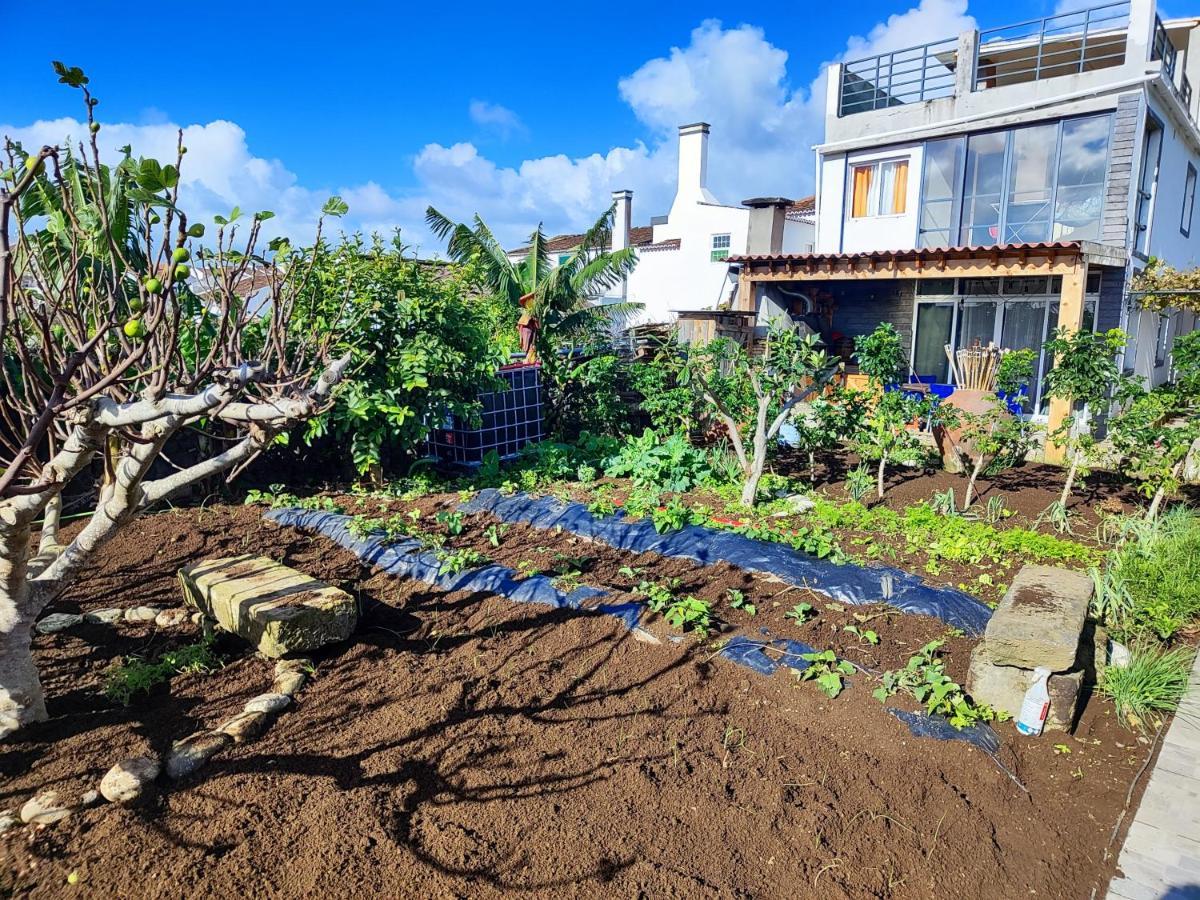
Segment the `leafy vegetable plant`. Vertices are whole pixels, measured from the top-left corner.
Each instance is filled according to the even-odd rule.
[[[804,669],[792,669],[793,674],[800,681],[813,680],[822,691],[830,698],[836,698],[844,688],[844,677],[853,674],[856,670],[850,662],[838,659],[832,650],[800,654],[800,658],[809,663]]]

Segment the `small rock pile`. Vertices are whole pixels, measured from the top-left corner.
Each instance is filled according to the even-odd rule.
[[[983,639],[973,650],[966,688],[974,700],[1018,717],[1027,690],[1033,683],[1034,669],[1041,667],[1052,673],[1048,681],[1050,705],[1046,730],[1071,730],[1075,721],[1078,698],[1085,679],[1093,665],[1094,642],[1082,640],[1094,584],[1086,573],[1039,565],[1026,565],[1019,571],[988,624]]]

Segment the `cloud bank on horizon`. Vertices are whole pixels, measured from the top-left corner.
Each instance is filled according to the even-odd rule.
[[[800,196],[811,192],[815,172],[811,147],[820,140],[826,84],[823,64],[817,74],[788,72],[788,53],[770,43],[763,29],[746,23],[731,28],[712,18],[695,27],[686,46],[671,48],[667,55],[647,61],[617,84],[619,95],[646,129],[646,139],[574,159],[560,154],[525,160],[515,166],[499,166],[470,142],[425,144],[411,160],[416,187],[392,192],[373,181],[358,184],[304,185],[282,160],[255,156],[246,132],[238,124],[224,120],[182,126],[188,152],[182,172],[182,203],[194,221],[206,221],[239,205],[243,210],[272,209],[272,233],[285,233],[300,241],[311,237],[321,205],[330,194],[340,194],[351,208],[341,228],[388,232],[399,226],[406,242],[428,256],[441,248],[424,227],[424,212],[428,204],[461,221],[479,213],[507,245],[517,246],[540,220],[550,233],[580,230],[607,206],[613,189],[633,189],[635,225],[667,211],[675,190],[676,126],[698,120],[712,124],[708,185],[721,202],[733,204],[754,195]],[[965,0],[919,0],[919,4],[849,39],[839,60],[926,43],[930,34],[951,35],[975,26]],[[104,122],[101,134],[104,153],[130,143],[136,155],[173,160],[178,123],[136,124]],[[32,147],[80,140],[87,127],[77,119],[67,117],[24,124],[0,124],[0,134]],[[516,112],[496,102],[474,99],[467,114],[479,129],[504,139],[526,128]],[[788,75],[810,77],[806,85],[794,88]]]

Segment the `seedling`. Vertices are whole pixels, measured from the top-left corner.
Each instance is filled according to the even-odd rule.
[[[811,604],[801,602],[794,605],[791,610],[784,614],[785,618],[793,619],[798,624],[803,624],[815,615]]]
[[[487,557],[478,551],[468,548],[462,548],[451,551],[443,549],[438,551],[437,556],[439,563],[439,573],[456,574],[487,561]]]
[[[846,660],[838,660],[833,650],[826,650],[817,652],[800,654],[800,658],[810,664],[804,669],[791,669],[793,675],[800,681],[813,680],[822,691],[831,699],[836,698],[844,688],[844,677],[855,673],[855,667]]]
[[[730,589],[727,591],[729,598],[729,605],[733,608],[742,610],[752,617],[756,615],[757,610],[755,605],[748,602],[743,592],[737,589]]]
[[[843,627],[843,631],[855,635],[859,641],[873,645],[879,645],[879,637],[875,631],[867,629],[861,629],[854,625],[848,625]]]
[[[642,572],[641,568],[636,568],[628,566],[623,566],[618,570],[618,574],[631,580],[639,580]]]
[[[1059,743],[1054,745],[1053,749],[1054,755],[1070,755],[1072,751],[1068,745]]]
[[[491,524],[484,530],[484,534],[493,548],[498,548],[503,537],[509,529],[508,524]]]
[[[524,578],[529,578],[534,576],[540,574],[541,569],[530,560],[520,560],[517,564],[517,572]]]
[[[934,640],[925,645],[918,654],[911,657],[905,667],[898,671],[885,671],[881,677],[881,685],[872,695],[882,702],[902,690],[924,705],[928,713],[943,715],[957,729],[981,722],[1006,719],[1007,715],[984,704],[977,705],[971,702],[960,686],[944,673],[944,663],[938,656],[943,640]]]
[[[464,529],[464,514],[460,511],[449,512],[443,511],[437,514],[437,521],[444,526],[449,534],[453,536],[457,536],[461,535]]]

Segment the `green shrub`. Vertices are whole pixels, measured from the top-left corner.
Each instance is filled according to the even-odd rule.
[[[1131,728],[1145,730],[1155,718],[1166,715],[1173,711],[1187,689],[1194,650],[1182,648],[1166,651],[1150,646],[1132,648],[1128,665],[1121,667],[1110,666],[1104,669],[1099,686],[1101,693],[1113,701],[1120,719]]]
[[[712,472],[708,456],[702,451],[692,446],[684,435],[677,433],[664,437],[652,429],[646,429],[640,437],[628,437],[615,455],[609,457],[604,464],[606,474],[612,477],[629,477],[635,486],[676,493],[688,491],[710,477]]]

